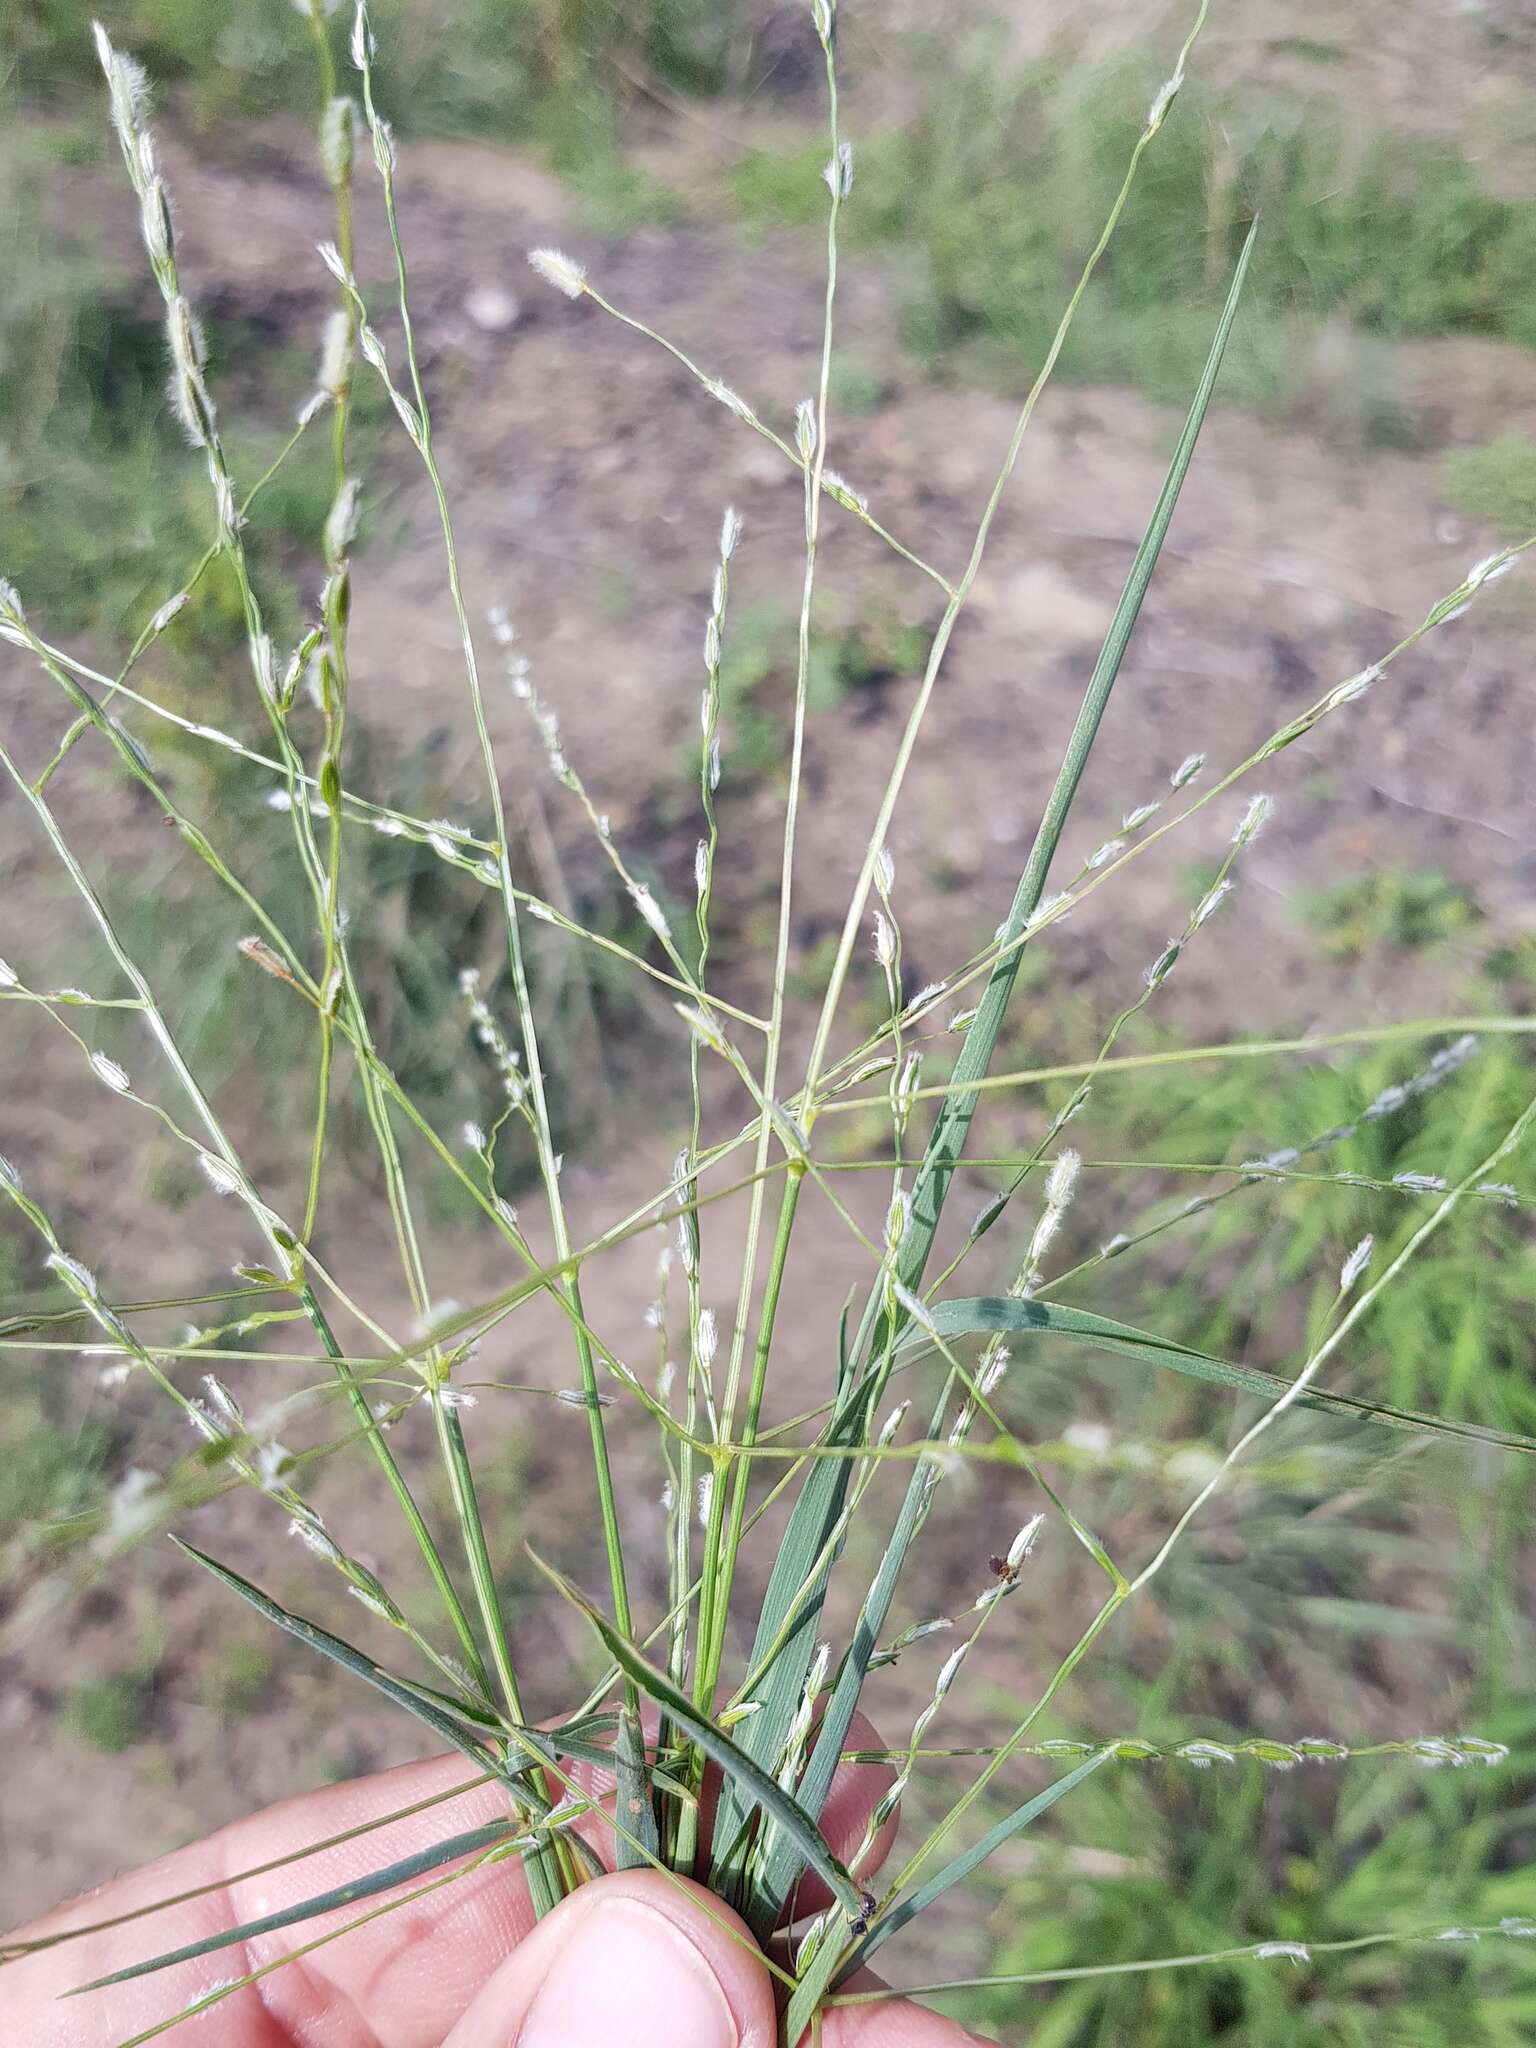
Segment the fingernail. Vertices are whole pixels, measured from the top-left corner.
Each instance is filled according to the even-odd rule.
[[[578,1922],[538,1990],[517,2038],[517,2048],[682,2048],[737,2048],[739,2032],[725,1993],[703,1954],[673,1920],[649,1905],[631,1898],[597,1902]]]

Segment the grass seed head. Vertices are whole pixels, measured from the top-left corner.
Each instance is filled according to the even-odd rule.
[[[582,266],[559,250],[542,246],[529,252],[528,261],[540,276],[565,295],[573,299],[580,298],[586,289],[586,272]]]

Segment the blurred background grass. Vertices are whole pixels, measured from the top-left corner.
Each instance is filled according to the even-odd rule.
[[[1529,1913],[1536,1819],[1527,1478],[1506,1461],[1460,1470],[1378,1453],[1312,1424],[1295,1431],[1296,1463],[1257,1483],[1095,1676],[1094,1707],[1108,1732],[1302,1735],[1311,1715],[1347,1736],[1471,1727],[1513,1749],[1501,1773],[1431,1775],[1404,1763],[1289,1774],[1151,1764],[1093,1779],[1054,1842],[1004,1858],[956,1942],[976,1967],[1055,1969],[1257,1939],[1319,1940],[1371,1928]],[[1297,5],[1218,8],[1204,61],[1156,151],[1061,362],[1062,379],[1170,403],[1188,392],[1235,249],[1255,207],[1266,223],[1224,396],[1271,427],[1328,441],[1354,470],[1412,455],[1447,518],[1502,539],[1536,524],[1536,444],[1527,414],[1472,434],[1426,398],[1419,344],[1486,343],[1475,365],[1528,394],[1536,367],[1536,27],[1519,1],[1460,10]],[[849,3],[845,38],[859,154],[849,258],[889,277],[896,347],[846,353],[833,397],[852,418],[879,413],[897,380],[964,395],[1011,389],[1044,348],[1157,82],[1172,9],[1040,8],[1038,18]],[[512,154],[559,180],[582,232],[618,242],[664,227],[725,269],[813,261],[821,223],[815,67],[803,9],[756,0],[376,0],[386,112],[407,140],[446,138]],[[92,200],[112,176],[86,16],[68,0],[1,0],[0,519],[6,569],[51,631],[101,645],[174,587],[205,539],[201,491],[164,404],[160,329],[130,252]],[[1536,2032],[1536,1977],[1444,1947],[1370,1953],[1317,1975],[1281,1964],[1085,1982],[1028,1997],[1032,2048],[1519,2043]],[[1331,1300],[1338,1259],[1382,1214],[1357,1188],[1296,1184],[1216,1211],[1134,1282],[1111,1264],[1096,1304],[1222,1354],[1292,1358]],[[1398,1403],[1536,1431],[1530,1232],[1522,1212],[1481,1206],[1441,1235],[1363,1332],[1350,1379]],[[1091,1173],[1074,1222],[1084,1250],[1122,1225],[1126,1201],[1164,1188],[1157,1162],[1237,1160],[1351,1118],[1415,1062],[1396,1050],[1295,1069],[1255,1063],[1101,1086],[1081,1144],[1142,1162],[1137,1179]],[[101,1669],[31,1685],[63,1746],[135,1758],[150,1785],[193,1773],[210,1725],[238,1746],[296,1680],[236,1630],[185,1642],[143,1588],[113,1620]],[[1358,990],[1410,985],[1431,1008],[1529,1008],[1536,954],[1528,927],[1484,907],[1475,876],[1400,859],[1292,901],[1289,942]],[[289,161],[314,78],[289,0],[123,0],[101,16],[157,81],[167,130],[235,175]],[[378,841],[353,883],[372,909],[365,967],[400,1077],[443,1117],[474,1113],[453,978],[477,935],[434,860],[406,842]],[[130,940],[172,965],[191,1051],[238,1089],[275,1148],[299,1116],[281,1079],[303,1040],[279,1004],[259,1075],[245,1056],[250,1010],[228,923],[198,907],[173,861],[128,912]],[[120,1415],[12,1353],[0,1385],[0,1549],[19,1570],[47,1525],[89,1506],[129,1453]],[[1031,1381],[1031,1429],[1071,1440],[1101,1521],[1138,1528],[1139,1446],[1197,1444],[1222,1426],[1219,1403],[1078,1368]],[[1464,1172],[1509,1123],[1531,1081],[1519,1043],[1493,1040],[1455,1083],[1362,1130],[1337,1162],[1367,1175]],[[269,461],[312,374],[308,328],[213,301],[213,372],[244,474]],[[857,718],[913,661],[924,621],[877,599],[823,625],[812,666],[817,716]],[[735,618],[727,681],[735,774],[769,786],[782,753],[785,614],[769,600]],[[327,460],[304,448],[267,495],[255,545],[266,598],[284,627],[330,496]],[[240,622],[217,580],[167,642],[156,690],[181,710],[216,698]],[[1110,984],[1085,975],[1029,977],[1009,1064],[1080,1053]],[[429,815],[453,780],[448,759],[360,727],[349,778]],[[644,1037],[649,1013],[618,983],[568,980],[546,955],[540,1000],[568,1006],[573,1047],[592,1021]],[[187,747],[178,762],[205,806],[255,845],[269,822],[230,755]],[[149,1170],[140,1232],[174,1234],[188,1192],[164,1164]],[[672,753],[656,763],[650,821],[661,846],[689,773]],[[18,1239],[0,1236],[0,1296],[26,1304],[39,1284]],[[582,918],[627,933],[578,853],[566,860]],[[486,1491],[518,1500],[529,1446],[513,1431]],[[12,904],[47,959],[49,897],[35,889]],[[357,442],[365,463],[383,448],[383,413],[364,387]],[[300,1760],[310,1778],[366,1760],[334,1742]],[[578,1090],[565,1138],[580,1149],[601,1114]],[[1019,2002],[979,1999],[971,2016],[1018,2029]],[[622,619],[631,600],[616,564],[602,598]],[[386,492],[381,545],[409,527]],[[994,1669],[992,1706],[1029,1685]],[[915,1958],[946,1975],[950,1950]]]

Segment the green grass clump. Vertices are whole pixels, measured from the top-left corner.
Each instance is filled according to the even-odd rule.
[[[650,0],[629,9],[579,0],[552,7],[539,0],[379,0],[373,18],[397,57],[390,79],[380,82],[382,106],[404,132],[526,140],[551,121],[578,118],[582,105],[626,94],[625,66],[650,74],[672,91],[707,94],[721,89],[742,31],[736,0]],[[289,111],[314,99],[314,65],[304,37],[294,33],[293,0],[103,0],[99,13],[110,33],[139,52],[141,60],[201,126]],[[0,0],[0,39],[12,54],[14,87],[36,104],[70,98],[96,76],[89,15],[67,0]]]
[[[1145,169],[1061,356],[1060,373],[1075,380],[1129,382],[1162,400],[1176,400],[1199,371],[1213,280],[1224,275],[1251,215],[1262,214],[1265,231],[1254,261],[1250,317],[1236,339],[1226,378],[1229,397],[1261,407],[1293,398],[1307,342],[1331,315],[1379,337],[1466,332],[1493,335],[1536,347],[1536,206],[1488,191],[1475,164],[1452,143],[1383,135],[1362,141],[1327,100],[1302,100],[1267,121],[1250,107],[1193,85],[1183,118]],[[927,279],[906,305],[905,335],[917,352],[934,363],[959,343],[981,343],[1032,369],[1052,340],[1053,311],[1074,283],[1078,255],[1109,207],[1156,81],[1131,64],[1016,67],[996,50],[975,54],[929,51],[927,109],[906,129],[881,131],[861,147],[857,241],[921,255]],[[818,143],[798,152],[749,151],[731,172],[733,200],[749,226],[805,227],[817,220]],[[1392,406],[1384,434],[1402,437]]]
[[[1536,438],[1510,432],[1483,443],[1449,451],[1441,460],[1440,487],[1448,505],[1489,528],[1502,537],[1529,531],[1536,523]]]
[[[142,1741],[146,1728],[149,1698],[145,1684],[138,1677],[124,1675],[83,1681],[69,1690],[61,1710],[61,1721],[67,1732],[81,1744],[104,1755],[118,1755]]]
[[[1214,1206],[1192,1251],[1171,1235],[1165,1301],[1170,1320],[1189,1341],[1223,1356],[1279,1359],[1327,1321],[1334,1268],[1369,1231],[1393,1243],[1411,1227],[1422,1195],[1398,1194],[1396,1219],[1372,1190],[1426,1170],[1453,1179],[1486,1151],[1489,1136],[1532,1090],[1533,1069],[1519,1046],[1496,1038],[1483,1042],[1453,1084],[1418,1094],[1390,1114],[1365,1113],[1422,1069],[1384,1052],[1293,1078],[1245,1063],[1222,1075],[1167,1079],[1155,1103],[1127,1104],[1127,1134],[1147,1159],[1242,1162],[1347,1127],[1353,1134],[1297,1161],[1298,1180],[1275,1180],[1263,1197],[1269,1225],[1258,1238],[1236,1200]],[[1536,1429],[1536,1391],[1526,1361],[1523,1255],[1529,1229],[1520,1209],[1490,1198],[1440,1232],[1430,1256],[1414,1263],[1383,1303],[1356,1353],[1357,1378],[1403,1404],[1527,1431]],[[1191,1195],[1230,1187],[1230,1180],[1190,1178]]]
[[[273,1660],[269,1647],[263,1642],[238,1638],[231,1642],[221,1642],[212,1648],[199,1689],[201,1699],[222,1722],[236,1721],[258,1712],[271,1696]]]
[[[0,1442],[0,1547],[25,1530],[65,1522],[98,1501],[113,1447],[112,1431],[106,1423],[96,1418],[72,1428],[38,1420],[23,1426]]]
[[[1043,1857],[1035,1869],[998,1888],[993,1915],[1001,1972],[1085,1974],[1030,1990],[971,1995],[957,2010],[974,2025],[1017,2027],[1021,2010],[1031,2016],[1029,2039],[1050,2048],[1091,2048],[1122,2040],[1143,2048],[1183,2048],[1228,2041],[1256,2048],[1448,2048],[1472,2039],[1483,2048],[1520,2048],[1536,2014],[1529,1987],[1496,1998],[1454,1947],[1366,1949],[1331,1960],[1326,1994],[1315,1979],[1327,1943],[1348,1940],[1366,1925],[1487,1925],[1522,1909],[1518,1820],[1512,1804],[1496,1812],[1483,1782],[1422,1770],[1406,1759],[1372,1766],[1307,1766],[1282,1773],[1243,1760],[1196,1769],[1176,1761],[1138,1764],[1133,1785],[1085,1784],[1073,1849]],[[1094,1975],[1094,1967],[1110,1956],[1220,1954],[1240,1944],[1288,1943],[1267,1959],[1242,1954],[1184,1971]],[[1529,1706],[1522,1701],[1495,1721],[1511,1747],[1510,1777],[1528,1790],[1535,1767]]]
[[[795,694],[795,626],[781,605],[771,603],[742,608],[722,670],[722,718],[737,771],[750,777],[783,773]],[[874,591],[849,620],[820,627],[810,634],[806,705],[811,714],[825,714],[854,699],[875,708],[885,686],[920,674],[926,650],[925,632]]]
[[[1469,894],[1439,870],[1425,869],[1398,874],[1382,870],[1355,882],[1320,892],[1308,905],[1308,917],[1327,952],[1345,957],[1362,958],[1381,946],[1412,951],[1436,947],[1474,932],[1481,916]]]

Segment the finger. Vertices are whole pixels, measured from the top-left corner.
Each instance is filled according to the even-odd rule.
[[[700,1887],[653,1871],[634,1871],[594,1880],[558,1907],[485,1984],[442,2048],[619,2048],[774,2048],[775,2009],[768,1971],[741,1921]]]
[[[217,1982],[244,1975],[368,1909],[344,1909],[118,1987],[60,2002],[77,1985],[312,1897],[507,1813],[505,1797],[491,1784],[260,1876],[240,1874],[466,1782],[471,1773],[463,1758],[444,1758],[340,1785],[273,1807],[66,1906],[16,1937],[32,1940],[121,1915],[189,1889],[215,1887],[183,1905],[91,1934],[8,1965],[0,1974],[0,2002],[30,2048],[87,2048],[118,2041],[182,2009]],[[229,2048],[282,2048],[323,2037],[327,2048],[437,2048],[443,2033],[532,1924],[533,1914],[520,1868],[504,1863],[471,1873],[235,1993],[216,2007],[219,2041]]]
[[[993,2048],[990,2044],[957,2023],[907,1999],[894,1997],[869,2004],[831,2007],[823,2017],[820,2038],[821,2048]],[[880,1980],[862,1971],[847,1987],[865,1990],[877,1988]]]

